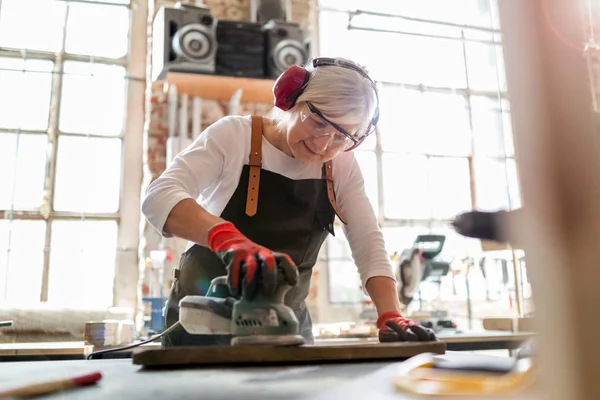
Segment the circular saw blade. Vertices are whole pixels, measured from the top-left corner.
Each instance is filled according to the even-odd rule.
[[[423,262],[420,256],[420,249],[415,248],[404,249],[399,258],[399,272],[401,284],[399,288],[399,297],[402,304],[407,305],[412,301],[415,294],[418,290],[419,285],[421,281],[423,270]]]

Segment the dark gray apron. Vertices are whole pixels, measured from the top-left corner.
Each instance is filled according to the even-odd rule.
[[[300,274],[299,284],[290,290],[285,297],[285,304],[293,309],[300,323],[300,333],[309,344],[313,343],[312,322],[305,300],[309,292],[312,269],[316,262],[319,251],[328,234],[333,234],[333,224],[336,213],[331,198],[332,179],[315,179],[294,180],[270,171],[260,169],[260,184],[257,208],[254,216],[249,216],[246,212],[249,185],[250,165],[244,165],[237,188],[220,216],[224,219],[231,222],[249,239],[271,250],[288,254],[297,266]],[[166,329],[178,320],[179,316],[178,308],[179,300],[188,295],[205,295],[212,279],[227,274],[224,264],[216,254],[206,247],[198,245],[194,245],[182,255],[169,296],[164,309],[164,324]],[[210,345],[228,345],[231,337],[220,335],[192,335],[178,328],[163,337],[163,347]],[[262,127],[259,133],[253,127],[253,135],[260,135],[262,141]],[[329,163],[323,167],[324,174],[332,165]]]

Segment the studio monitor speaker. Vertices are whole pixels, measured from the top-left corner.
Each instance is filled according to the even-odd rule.
[[[215,64],[217,45],[215,29],[216,24],[209,8],[204,5],[199,5],[183,2],[179,2],[172,6],[162,6],[157,13],[153,22],[152,45],[152,81],[163,80],[168,72],[207,73],[211,74],[215,72]]]
[[[288,68],[294,65],[301,65],[308,61],[308,54],[307,47],[305,43],[304,33],[299,24],[295,23],[278,20],[272,20],[264,25],[266,50],[266,75],[271,78],[276,78]]]

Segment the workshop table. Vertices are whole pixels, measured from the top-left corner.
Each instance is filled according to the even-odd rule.
[[[180,400],[215,399],[219,400],[234,399],[322,399],[343,398],[347,400],[373,398],[380,400],[392,399],[399,400],[409,400],[421,398],[396,391],[392,382],[402,362],[352,363],[284,367],[206,368],[147,370],[132,364],[131,359],[114,359],[110,360],[75,360],[20,362],[11,363],[10,368],[0,368],[0,390],[56,379],[62,379],[98,371],[104,376],[95,386],[75,389],[53,396],[62,400],[77,399],[85,400],[110,399],[146,400],[150,398],[164,400],[175,399]],[[513,399],[518,400],[535,400],[533,393]],[[470,354],[449,352],[446,357],[462,357]]]
[[[0,361],[69,360],[82,360],[95,349],[92,345],[87,345],[83,341],[79,342],[8,343],[4,344],[0,343]],[[445,342],[449,351],[507,350],[511,351],[517,348],[526,340],[535,334],[526,332],[515,333],[500,331],[483,331],[474,333],[441,333],[439,337],[441,341]],[[103,354],[98,358],[106,359],[131,358],[133,351],[160,348],[160,342],[154,342],[132,349]],[[314,345],[322,345],[346,343],[350,344],[371,343],[379,342],[377,338],[344,338],[336,339],[330,338],[328,339],[317,339]]]
[[[480,332],[466,332],[460,333],[442,332],[438,334],[439,340],[446,343],[448,351],[469,351],[492,350],[512,350],[517,349],[524,341],[536,335],[534,333],[524,332],[515,333],[503,331],[482,331]],[[326,345],[330,343],[342,344],[343,343],[353,344],[362,343],[373,343],[378,342],[378,338],[332,338],[330,339],[319,339],[315,341],[315,345]]]

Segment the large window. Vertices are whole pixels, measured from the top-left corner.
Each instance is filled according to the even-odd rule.
[[[128,0],[83,1],[35,0],[2,0],[0,6],[0,154],[0,302],[18,306],[43,302],[72,307],[103,307],[112,305],[121,190],[122,139],[124,135],[127,88],[127,56],[129,44],[130,12]]]
[[[479,242],[461,237],[453,232],[448,222],[458,213],[475,208],[483,210],[513,209],[520,206],[512,135],[498,20],[495,0],[449,1],[445,0],[397,1],[319,0],[319,55],[348,58],[364,65],[380,86],[381,117],[377,133],[355,152],[365,177],[367,193],[378,215],[390,254],[411,246],[418,234],[437,233],[448,236],[443,257],[450,261],[460,261],[482,249]],[[346,240],[342,235],[328,239],[326,250],[331,303],[361,302],[360,285]]]

